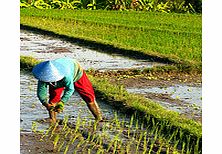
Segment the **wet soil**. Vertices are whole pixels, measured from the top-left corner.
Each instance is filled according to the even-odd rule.
[[[20,153],[23,154],[29,154],[27,153],[34,154],[38,154],[42,153],[45,154],[52,153],[53,151],[53,143],[52,141],[48,141],[47,144],[44,142],[43,142],[40,140],[42,136],[41,134],[33,133],[20,133]]]
[[[44,153],[48,154],[57,153],[65,153],[69,154],[78,153],[88,153],[95,154],[102,150],[103,152],[108,154],[119,153],[126,153],[126,149],[130,151],[127,153],[143,153],[144,150],[149,151],[152,145],[151,154],[155,153],[159,150],[161,154],[166,154],[166,144],[160,139],[157,137],[153,142],[154,136],[148,128],[147,130],[145,125],[141,126],[139,122],[137,126],[131,124],[127,121],[120,121],[117,119],[108,119],[98,123],[89,120],[81,121],[80,125],[76,124],[79,122],[67,122],[63,119],[64,120],[59,120],[58,125],[51,125],[47,122],[49,127],[43,131],[39,131],[33,128],[32,132],[26,132],[22,131],[20,135],[20,149],[21,154],[32,153],[36,154],[39,153]],[[147,141],[145,150],[144,141]],[[169,153],[173,153],[172,148]],[[45,120],[41,122],[46,123]],[[162,145],[160,148],[160,143]],[[114,144],[116,141],[116,145]]]

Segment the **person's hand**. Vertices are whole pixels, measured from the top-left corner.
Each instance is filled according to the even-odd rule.
[[[44,105],[48,111],[50,111],[54,110],[55,106],[54,104],[50,103],[43,103],[43,107]]]
[[[59,113],[63,111],[64,109],[64,104],[61,100],[60,102],[56,103],[55,107],[55,111]]]

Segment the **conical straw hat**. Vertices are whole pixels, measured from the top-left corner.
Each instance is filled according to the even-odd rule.
[[[33,68],[32,72],[35,77],[36,78],[41,81],[46,82],[55,82],[61,80],[68,72],[68,68],[65,67],[65,66],[58,62],[54,61],[46,61],[38,64]]]

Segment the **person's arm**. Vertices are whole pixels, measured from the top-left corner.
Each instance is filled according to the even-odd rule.
[[[74,86],[73,79],[68,77],[65,77],[63,80],[63,81],[65,84],[64,94],[63,95],[61,99],[62,102],[65,103],[69,100],[71,96],[74,92],[75,88],[74,90]]]
[[[40,101],[43,105],[47,103],[47,84],[45,82],[39,81],[38,80],[37,93],[37,97],[38,97]]]

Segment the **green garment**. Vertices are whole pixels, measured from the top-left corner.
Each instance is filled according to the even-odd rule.
[[[69,72],[62,80],[58,81],[54,87],[57,88],[61,87],[65,87],[64,92],[61,98],[61,101],[65,103],[67,102],[73,93],[75,89],[74,88],[74,82],[78,81],[82,76],[83,74],[83,70],[79,63],[76,60],[68,58],[58,58],[60,59],[56,59],[55,61],[60,63],[64,65],[64,66],[69,68],[70,71]],[[47,103],[47,90],[50,83],[45,82],[41,81],[38,81],[37,91],[37,95],[41,103]]]

